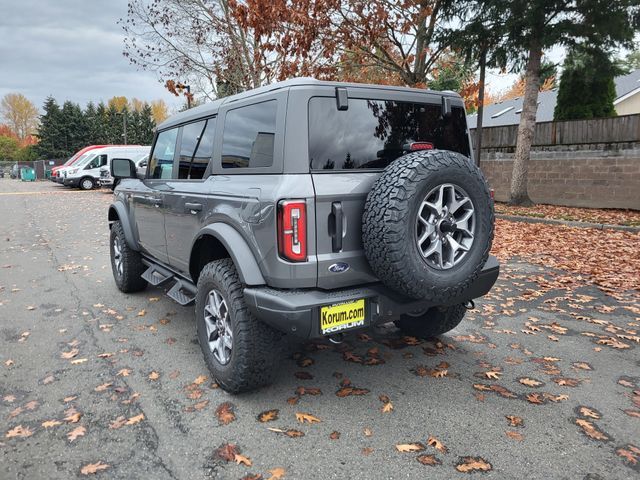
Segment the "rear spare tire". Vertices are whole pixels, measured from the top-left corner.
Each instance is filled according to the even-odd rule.
[[[449,151],[430,150],[414,152],[401,157],[387,167],[368,194],[363,216],[363,243],[366,256],[376,276],[389,287],[412,298],[430,300],[436,303],[444,303],[464,292],[479,274],[488,257],[493,237],[494,217],[493,202],[486,182],[479,168],[461,154]]]

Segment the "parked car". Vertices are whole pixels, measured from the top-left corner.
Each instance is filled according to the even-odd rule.
[[[87,157],[76,162],[70,166],[61,170],[63,177],[63,184],[69,187],[80,188],[84,190],[89,190],[94,188],[99,185],[100,179],[100,171],[101,167],[109,167],[113,158],[122,158],[126,159],[137,158],[141,156],[149,154],[150,146],[109,146],[104,148],[95,149],[87,153]]]
[[[58,173],[60,169],[70,166],[77,161],[86,153],[91,151],[91,150],[104,147],[106,145],[92,145],[83,148],[77,152],[62,165],[52,167],[51,172],[50,180],[56,182],[61,183],[63,182],[58,182],[59,175]]]
[[[171,282],[168,295],[183,306],[195,302],[197,336],[206,362],[215,380],[228,392],[240,392],[266,385],[278,370],[282,332],[306,338],[325,337],[339,344],[345,333],[392,321],[406,334],[424,338],[442,334],[458,326],[474,299],[488,293],[499,275],[498,261],[489,255],[494,229],[493,201],[484,176],[473,162],[463,100],[458,94],[417,89],[296,79],[235,95],[177,114],[158,126],[145,179],[139,179],[132,161],[113,159],[111,176],[121,179],[109,211],[111,265],[116,285],[123,293]]]
[[[107,165],[100,168],[100,178],[99,183],[101,187],[110,187],[113,191],[118,184],[119,180],[118,179],[114,180],[110,173],[110,169]],[[149,156],[148,152],[137,158],[132,158],[136,167],[138,178],[144,178],[146,171]]]

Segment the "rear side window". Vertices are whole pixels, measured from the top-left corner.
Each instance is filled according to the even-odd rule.
[[[273,163],[274,143],[276,127],[277,101],[273,100],[248,106],[229,111],[226,115],[224,126],[222,154],[222,168],[249,168],[270,167]]]
[[[159,133],[149,161],[149,168],[147,177],[153,179],[172,179],[173,164],[178,130],[176,127]]]
[[[349,99],[348,110],[338,111],[334,97],[313,97],[309,103],[309,151],[311,168],[317,170],[383,169],[394,160],[406,153],[407,145],[414,142],[431,142],[436,149],[453,150],[469,157],[469,145],[466,133],[466,120],[463,108],[453,106],[451,118],[442,119],[440,105],[363,99]]]
[[[180,151],[178,178],[183,179],[202,179],[212,155],[215,129],[215,118],[207,120],[189,124],[182,127],[182,135]]]

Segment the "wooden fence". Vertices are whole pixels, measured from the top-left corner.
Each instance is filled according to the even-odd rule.
[[[533,147],[540,146],[600,144],[612,144],[630,142],[640,142],[640,114],[629,115],[607,118],[553,122],[542,122],[537,124],[533,143]],[[482,133],[482,148],[486,149],[515,147],[517,135],[518,125],[506,125],[508,126],[484,127]],[[475,144],[475,129],[470,129],[472,137]]]

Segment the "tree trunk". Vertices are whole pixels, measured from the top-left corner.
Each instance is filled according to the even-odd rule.
[[[514,160],[510,190],[510,203],[518,205],[529,205],[533,203],[529,198],[527,189],[528,171],[528,166],[530,158],[530,153],[536,126],[537,102],[540,80],[540,70],[542,51],[538,41],[535,37],[531,42],[525,75],[525,90],[520,122],[517,135],[517,142]]]
[[[477,119],[475,143],[475,160],[478,167],[480,166],[482,137],[484,103],[485,83],[486,59],[487,50],[483,49],[480,56],[480,74],[479,83],[478,102]]]

